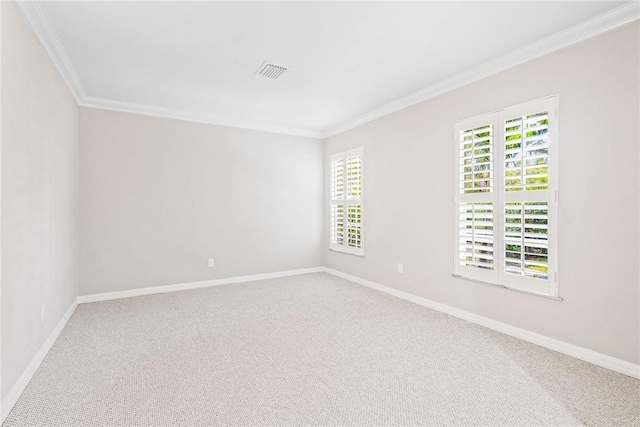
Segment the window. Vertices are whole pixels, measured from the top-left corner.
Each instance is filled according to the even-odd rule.
[[[455,225],[455,238],[454,275],[545,295],[557,296],[557,148],[556,97],[549,97],[458,122],[455,127],[455,162],[456,178],[454,199]]]
[[[356,149],[332,155],[330,161],[330,249],[362,256],[364,255],[363,240],[363,148]]]

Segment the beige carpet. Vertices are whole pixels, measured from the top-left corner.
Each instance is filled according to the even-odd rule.
[[[80,305],[4,424],[8,427],[44,425],[53,426],[342,425],[625,425],[640,426],[640,385],[639,381],[325,274],[316,274]]]

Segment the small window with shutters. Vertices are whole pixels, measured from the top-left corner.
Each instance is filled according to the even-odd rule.
[[[454,275],[544,295],[557,296],[558,291],[557,274],[557,166],[558,162],[557,111],[557,100],[555,96],[514,106],[495,112],[460,121],[455,124],[455,150],[454,225]]]
[[[332,155],[330,159],[330,249],[342,252],[364,256],[363,240],[363,168],[364,163],[363,148],[356,149]]]

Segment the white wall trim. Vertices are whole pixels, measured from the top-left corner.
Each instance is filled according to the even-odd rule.
[[[382,106],[335,127],[325,130],[323,137],[327,138],[357,127],[381,117],[388,115],[413,105],[498,73],[526,62],[595,36],[638,19],[640,14],[640,4],[637,0],[614,9],[567,29],[532,43],[446,79],[392,102]]]
[[[82,296],[78,296],[78,304],[126,298],[147,295],[172,292],[210,287],[231,284],[278,278],[299,275],[322,272],[324,271],[324,267],[309,268],[277,272],[242,276],[179,284],[140,288],[131,290],[94,294]]]
[[[56,31],[40,1],[15,1],[16,5],[23,15],[54,64],[58,71],[64,79],[72,94],[78,103],[86,96],[86,92],[58,36]]]
[[[558,352],[629,376],[640,379],[640,365],[634,364],[630,362],[558,340],[482,316],[444,304],[440,303],[402,291],[374,282],[329,268],[324,267],[325,272],[408,301],[488,328],[523,340]]]
[[[188,112],[157,107],[86,96],[78,100],[78,104],[82,106],[143,115],[155,117],[166,118],[206,124],[251,130],[320,139],[324,136],[322,132],[265,123],[260,123],[242,120],[238,120],[230,118],[216,117],[212,115]]]
[[[46,340],[27,366],[17,381],[13,386],[1,404],[0,424],[2,424],[25,389],[47,354],[73,314],[78,304],[77,298],[70,306]]]

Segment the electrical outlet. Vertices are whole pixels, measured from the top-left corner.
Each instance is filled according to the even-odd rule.
[[[397,272],[400,274],[404,273],[403,272],[403,265],[402,263],[398,263],[397,266]]]
[[[46,306],[47,305],[43,304],[41,306],[41,323],[43,323],[45,319],[45,310]]]
[[[208,261],[208,267],[210,268],[215,267],[215,265],[214,258],[209,258]]]

